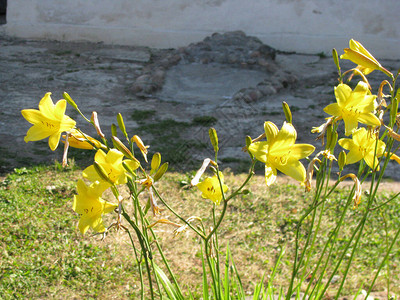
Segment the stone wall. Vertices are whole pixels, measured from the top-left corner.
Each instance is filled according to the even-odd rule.
[[[146,46],[160,48],[175,48],[199,41],[212,33],[242,30],[248,35],[259,37],[264,43],[280,50],[307,53],[329,53],[333,47],[340,48],[346,47],[349,39],[353,38],[363,42],[377,57],[400,59],[400,19],[398,15],[400,8],[400,1],[396,0],[379,1],[375,0],[254,0],[247,1],[237,0],[64,0],[8,0],[6,34],[25,38],[52,39],[65,41],[82,40],[115,44]]]

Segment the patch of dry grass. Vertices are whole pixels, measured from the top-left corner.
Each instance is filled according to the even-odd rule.
[[[0,238],[1,261],[0,266],[1,283],[0,288],[3,295],[64,298],[97,297],[107,299],[118,299],[135,298],[139,291],[139,279],[129,239],[125,233],[112,231],[103,242],[98,237],[82,236],[76,232],[77,217],[71,208],[75,182],[81,171],[60,172],[46,167],[44,170],[21,172],[8,177],[3,181],[0,193],[1,220],[8,232]],[[267,189],[262,176],[254,176],[248,187],[251,193],[231,199],[225,219],[219,230],[220,253],[223,258],[228,243],[246,291],[250,293],[263,274],[270,274],[281,248],[285,247],[286,253],[278,269],[274,286],[287,286],[293,261],[295,230],[300,217],[311,202],[312,193],[304,193],[303,188],[286,177],[278,177],[278,183]],[[400,214],[397,208],[399,203],[398,199],[389,204],[384,211],[375,211],[366,226],[365,237],[356,255],[352,269],[345,286],[345,293],[352,294],[363,284],[368,287],[381,260],[386,238],[389,243],[400,223]],[[199,240],[192,231],[187,231],[177,237],[173,236],[174,227],[160,224],[154,230],[168,259],[184,290],[190,290],[197,299],[201,296],[201,258]],[[201,198],[197,188],[189,188],[186,184],[191,180],[191,173],[167,173],[157,185],[158,190],[171,207],[184,217],[199,216],[209,229],[212,225],[211,202]],[[316,240],[316,254],[310,258],[316,261],[330,231],[336,222],[348,192],[346,187],[335,192],[327,202],[321,224],[321,231]],[[390,285],[393,293],[400,294],[400,280],[399,275],[400,251],[397,243],[390,257]],[[351,209],[346,217],[346,226],[338,238],[339,252],[360,220],[361,211]],[[243,182],[247,174],[235,174],[224,170],[226,184],[233,190]],[[373,290],[382,291],[386,289],[387,272],[384,267]],[[380,202],[388,198],[399,185],[392,183],[391,188],[378,194]],[[164,209],[162,217],[180,223],[170,212]],[[130,210],[131,202],[125,191],[125,206]],[[107,215],[104,222],[109,225],[115,216]],[[338,288],[338,283],[332,283],[328,294]],[[144,193],[142,201],[144,206],[147,198]],[[308,226],[310,219],[306,219],[304,229]],[[338,276],[342,275],[343,269],[339,269]],[[155,221],[149,214],[150,222]],[[304,237],[299,244],[304,245]]]

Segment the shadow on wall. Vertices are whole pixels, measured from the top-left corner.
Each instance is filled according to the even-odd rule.
[[[5,24],[6,22],[6,12],[7,4],[7,0],[0,0],[0,25]]]

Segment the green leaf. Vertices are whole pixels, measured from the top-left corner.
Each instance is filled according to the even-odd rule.
[[[167,276],[162,270],[162,269],[155,264],[154,265],[154,270],[156,274],[164,288],[164,289],[168,295],[168,299],[179,300],[184,300],[184,298],[180,291],[176,289],[176,288],[171,282]]]

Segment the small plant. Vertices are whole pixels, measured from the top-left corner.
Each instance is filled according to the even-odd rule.
[[[190,185],[199,189],[199,197],[209,202],[209,214],[202,216],[181,216],[159,190],[157,185],[162,179],[168,168],[168,163],[162,163],[161,154],[156,152],[149,158],[148,147],[139,136],[128,134],[122,115],[118,114],[109,139],[103,134],[96,112],[89,120],[66,92],[63,99],[54,104],[48,92],[39,103],[39,110],[27,109],[22,111],[23,116],[33,125],[26,134],[25,141],[36,141],[49,137],[48,143],[51,150],[56,150],[62,135],[64,146],[63,166],[67,166],[67,156],[69,147],[95,151],[93,164],[84,169],[76,187],[76,193],[73,198],[73,210],[80,216],[78,228],[83,235],[91,229],[104,239],[115,230],[125,232],[129,237],[140,283],[140,298],[194,299],[194,294],[184,295],[153,228],[161,226],[171,226],[176,236],[187,230],[193,231],[198,238],[202,272],[202,299],[245,299],[242,281],[227,244],[225,253],[220,252],[225,241],[220,239],[219,231],[234,197],[244,197],[250,193],[247,187],[254,174],[256,162],[260,161],[264,166],[266,188],[272,188],[280,171],[302,184],[307,192],[313,191],[312,199],[300,218],[282,217],[279,228],[284,234],[294,230],[295,234],[289,241],[295,244],[291,275],[284,287],[275,286],[274,279],[285,251],[283,246],[268,279],[264,275],[254,289],[253,299],[290,299],[294,294],[298,298],[303,295],[309,299],[320,299],[326,296],[338,298],[341,294],[357,255],[363,251],[363,244],[368,238],[367,223],[379,213],[386,225],[388,218],[385,209],[399,194],[387,199],[377,197],[378,189],[390,160],[400,163],[400,157],[397,156],[400,124],[398,109],[400,90],[395,88],[398,74],[394,75],[380,64],[359,42],[351,40],[340,59],[348,59],[356,63],[356,67],[342,73],[337,52],[333,50],[333,57],[338,73],[339,84],[334,88],[336,101],[323,109],[329,116],[324,124],[312,129],[324,145],[324,150],[314,154],[314,145],[296,143],[297,133],[292,123],[292,112],[287,104],[283,102],[283,110],[286,120],[280,128],[270,121],[264,123],[263,132],[256,138],[246,137],[244,149],[249,155],[248,174],[238,186],[227,187],[218,161],[219,145],[217,131],[213,128],[209,128],[209,137],[215,155],[211,158],[205,158],[201,167],[190,181]],[[391,286],[389,261],[400,233],[398,227],[392,236],[385,224],[385,239],[376,241],[385,245],[377,256],[378,260],[371,270],[374,274],[370,281],[364,284],[367,298],[383,268],[387,268],[387,289],[389,294]],[[75,120],[65,115],[67,102],[92,126],[99,137],[94,138],[79,129]],[[374,70],[383,72],[388,78],[381,83],[375,96],[366,76]],[[351,180],[353,188],[336,203],[329,201],[346,178]],[[176,128],[193,125],[186,123],[168,120],[147,127],[151,134],[159,133],[157,126],[165,127],[167,123]],[[347,219],[357,217],[359,221],[348,236],[344,234]],[[325,235],[321,235],[321,225],[328,220],[332,222],[331,231]],[[200,124],[217,120],[198,116],[192,123]],[[359,75],[361,80],[352,86],[344,83],[345,77],[350,80]],[[346,172],[346,165],[358,164],[358,172]],[[104,215],[113,215],[112,224],[104,224]],[[334,165],[339,169],[337,180],[333,179],[332,170]],[[339,137],[338,128],[344,124],[345,137]],[[326,217],[335,210],[334,221]],[[309,160],[307,168],[302,163],[303,158]],[[134,152],[142,153],[142,163]],[[123,186],[127,188],[128,195],[121,193]],[[339,145],[342,149],[337,156],[335,149]],[[212,172],[212,176],[205,176],[207,168]],[[103,199],[106,190],[111,197]],[[329,289],[332,284],[337,284],[333,290]],[[117,138],[118,130],[123,139]],[[25,170],[21,169],[17,172],[24,174]],[[163,211],[168,211],[168,218]]]

